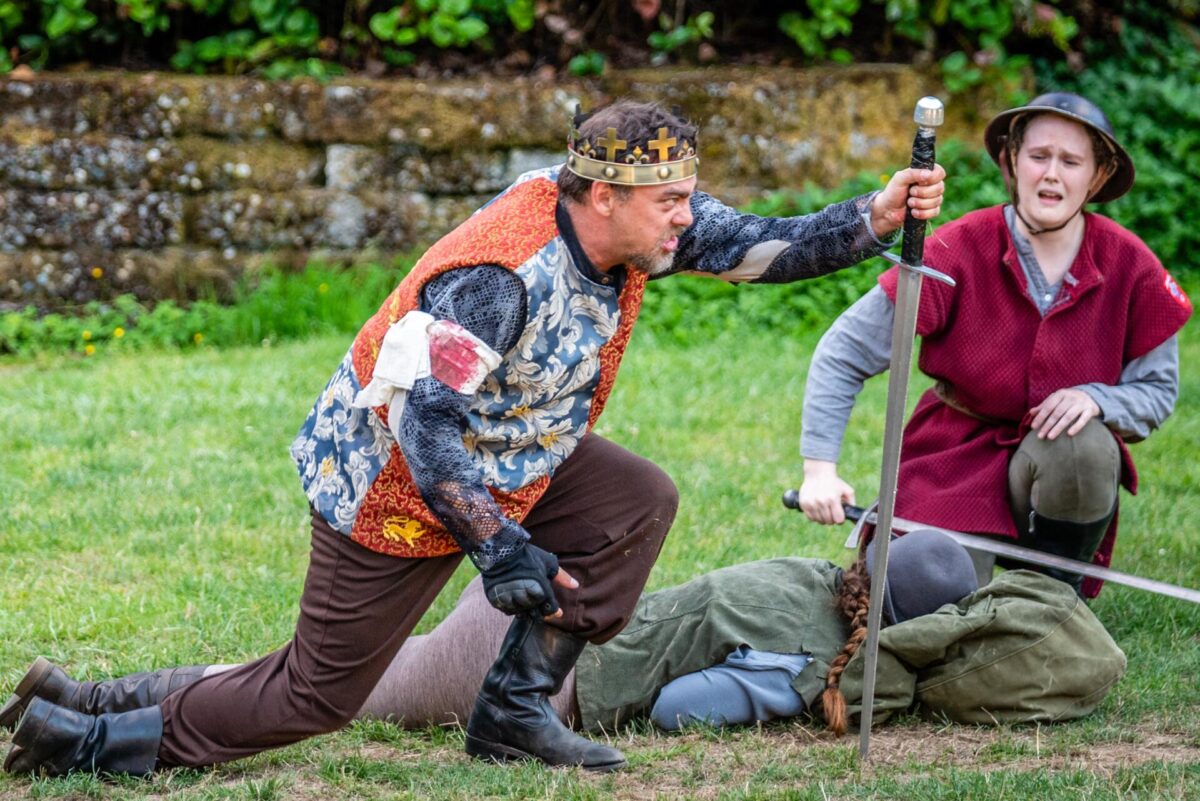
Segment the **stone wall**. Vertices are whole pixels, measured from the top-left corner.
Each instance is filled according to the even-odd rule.
[[[147,74],[66,74],[0,82],[0,302],[4,307],[74,303],[130,291],[144,298],[185,297],[228,286],[240,273],[268,262],[297,266],[314,257],[336,262],[385,259],[429,243],[523,171],[559,161],[569,116],[577,101],[589,109],[622,94],[679,104],[701,124],[702,187],[737,204],[765,191],[812,182],[830,186],[863,169],[885,171],[905,164],[913,131],[910,121],[914,99],[939,90],[919,71],[899,66],[863,66],[838,69],[656,70],[615,73],[598,80],[562,82],[475,79],[440,82],[347,80],[329,84]],[[995,104],[977,99],[949,106],[946,135],[975,137]]]

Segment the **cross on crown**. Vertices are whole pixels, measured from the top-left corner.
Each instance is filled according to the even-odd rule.
[[[578,129],[591,116],[582,114],[577,107],[568,142],[567,169],[583,178],[625,185],[648,185],[669,183],[686,179],[696,174],[699,160],[694,144],[672,135],[668,127],[659,127],[655,137],[629,148],[631,137],[622,138],[616,127],[608,127],[604,135],[590,142]]]

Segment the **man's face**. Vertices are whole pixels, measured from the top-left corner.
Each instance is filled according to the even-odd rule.
[[[632,268],[652,276],[667,272],[671,269],[680,234],[694,221],[689,201],[695,189],[697,178],[693,178],[662,185],[632,187],[627,197],[617,196],[612,217],[614,236],[619,242],[624,262]]]
[[[1093,190],[1097,169],[1091,141],[1083,125],[1052,114],[1042,114],[1029,123],[1016,160],[1016,172],[1020,209],[1025,219],[1043,228],[1051,228],[1064,222],[1080,208]]]

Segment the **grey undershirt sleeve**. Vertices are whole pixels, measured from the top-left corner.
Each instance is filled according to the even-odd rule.
[[[857,397],[867,379],[885,371],[889,367],[894,305],[877,284],[842,314],[824,334],[813,354],[807,378],[802,417],[801,455],[806,458],[838,462],[843,438]]]
[[[838,318],[822,338],[813,355],[806,386],[802,420],[801,453],[803,457],[835,462],[839,460],[841,444],[855,400],[866,379],[887,369],[890,358],[894,306],[880,287],[876,286]],[[1138,442],[1161,425],[1172,412],[1178,395],[1178,345],[1176,336],[1172,336],[1154,350],[1127,363],[1116,386],[1092,383],[1074,387],[1087,393],[1100,407],[1102,421],[1127,441]]]
[[[662,688],[650,712],[651,721],[664,730],[674,730],[690,724],[702,723],[717,726],[746,724],[801,715],[806,709],[803,699],[792,687],[792,683],[812,660],[808,654],[785,654],[757,651],[743,645],[730,654],[723,663],[679,677]]]
[[[1171,415],[1178,396],[1179,374],[1177,337],[1173,335],[1150,352],[1129,362],[1124,368],[1116,386],[1094,383],[1085,384],[1076,387],[1089,395],[1101,409],[1101,418],[1106,425],[1128,442],[1136,442],[1144,439]]]

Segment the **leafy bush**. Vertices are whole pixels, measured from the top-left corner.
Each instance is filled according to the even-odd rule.
[[[951,92],[984,84],[1017,93],[1030,57],[1050,53],[1078,58],[1084,41],[1105,42],[1125,11],[1117,0],[1036,0],[1010,3],[978,0],[811,0],[781,4],[739,0],[611,0],[582,4],[551,0],[341,0],[65,0],[0,0],[0,72],[20,62],[39,69],[78,61],[139,68],[169,65],[176,70],[207,73],[257,72],[270,77],[309,76],[323,79],[349,69],[366,69],[374,75],[389,68],[496,69],[522,70],[549,64],[579,74],[598,74],[608,62],[631,67],[670,59],[706,62],[723,56],[734,60],[823,62],[892,61],[937,65]],[[1195,0],[1174,0],[1167,14],[1190,19],[1196,12]]]

